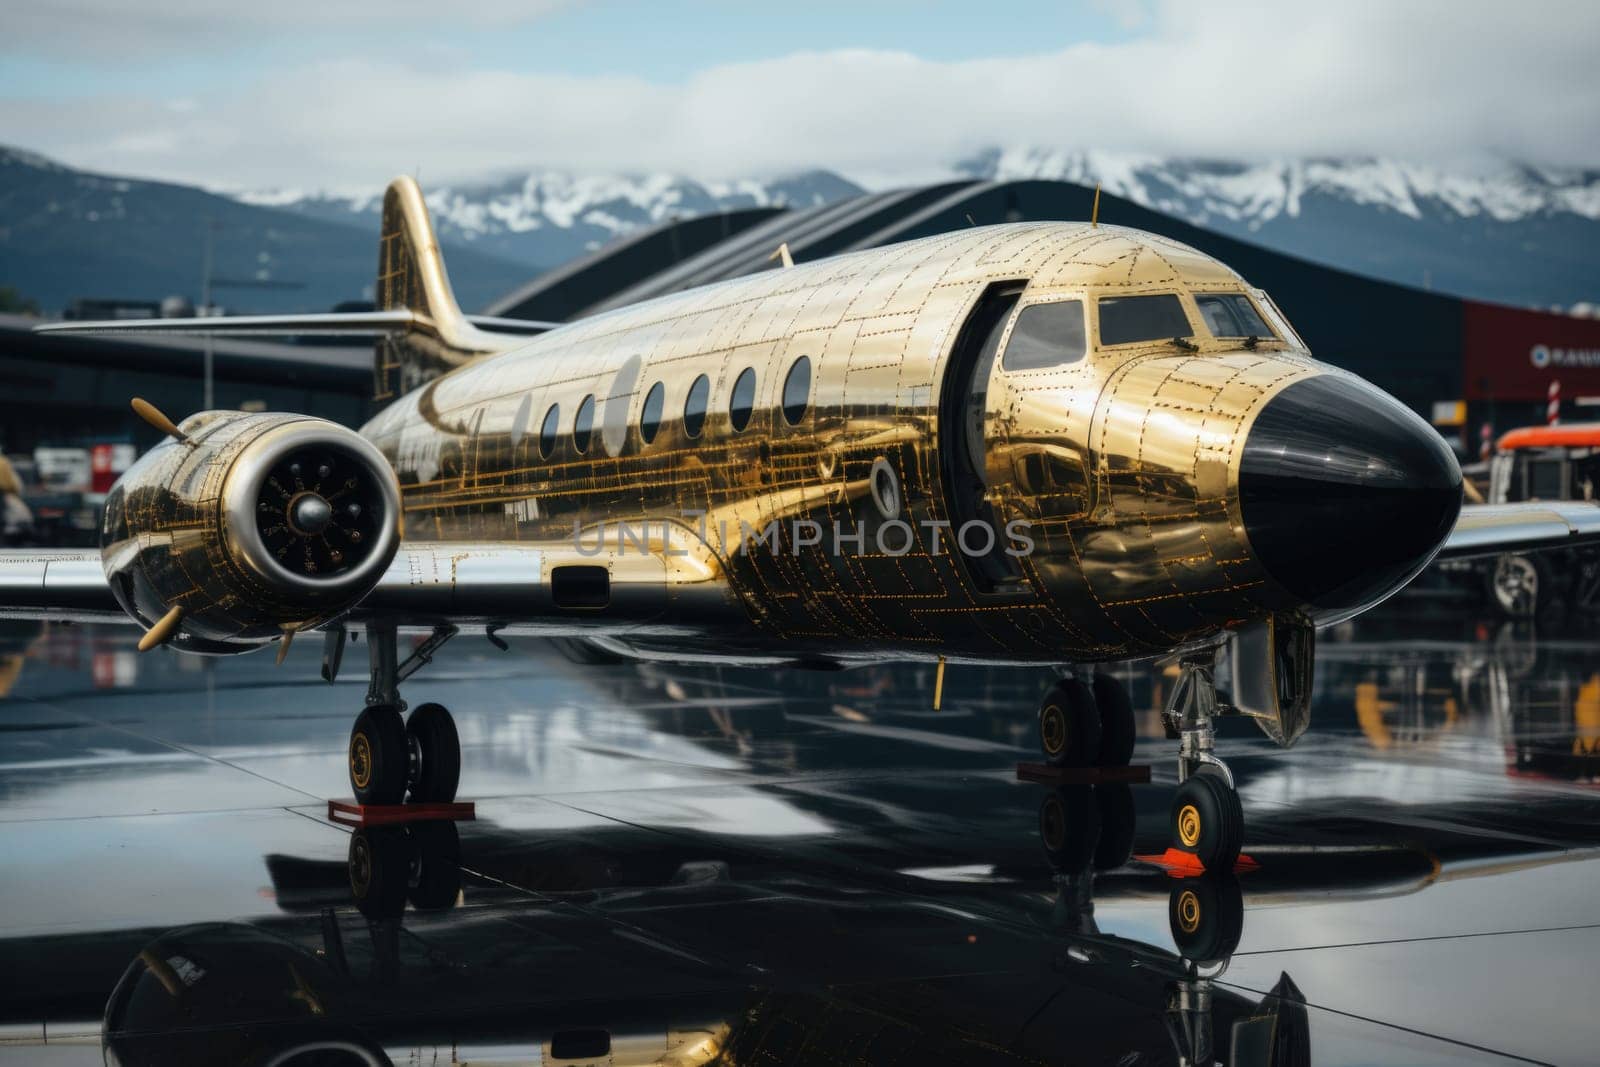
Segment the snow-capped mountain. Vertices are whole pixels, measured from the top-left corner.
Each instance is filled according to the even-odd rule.
[[[424,186],[425,197],[442,242],[471,243],[479,250],[539,267],[549,267],[596,248],[615,237],[663,221],[741,207],[777,205],[800,207],[830,202],[862,192],[860,187],[827,171],[813,171],[771,181],[743,180],[704,183],[668,174],[628,175],[583,175],[548,169],[498,181],[457,185]],[[285,209],[331,221],[358,222],[376,228],[380,220],[382,189],[347,195],[278,190],[237,194],[241,201],[257,206]]]
[[[1109,194],[1267,247],[1367,275],[1464,296],[1528,306],[1567,308],[1600,302],[1600,170],[1556,170],[1509,164],[1489,170],[1452,170],[1381,159],[1312,159],[1246,163],[1027,148],[987,151],[952,165],[949,174],[980,180],[1062,179],[1088,186],[1100,183]],[[160,296],[193,292],[203,251],[205,219],[219,227],[215,251],[218,276],[295,281],[302,289],[244,290],[226,295],[248,310],[324,309],[339,300],[359,298],[370,283],[382,189],[336,194],[287,190],[226,193],[81,171],[0,145],[0,282],[52,309],[83,295]],[[543,270],[652,223],[721,209],[778,204],[802,207],[860,195],[861,185],[822,169],[784,178],[707,182],[671,175],[588,175],[545,168],[511,178],[458,185],[423,182],[458,293],[469,307],[479,306]],[[1114,224],[1118,201],[1108,199],[1101,218]]]
[[[1560,170],[1513,164],[1454,170],[1383,158],[1296,159],[1261,162],[1189,160],[1127,154],[1027,148],[984,152],[957,165],[958,173],[987,180],[1054,179],[1101,186],[1105,191],[1190,222],[1298,256],[1393,281],[1486,300],[1526,305],[1568,307],[1600,295],[1600,170]]]
[[[956,171],[989,180],[1052,179],[1092,185],[1098,182],[1108,192],[1201,225],[1241,224],[1254,231],[1282,216],[1297,217],[1311,208],[1310,198],[1324,196],[1420,219],[1430,212],[1446,212],[1462,218],[1483,217],[1510,223],[1540,214],[1569,214],[1600,221],[1600,170],[1555,170],[1503,163],[1489,170],[1451,172],[1432,166],[1375,158],[1297,159],[1251,162],[1187,160],[1116,153],[1026,148],[988,151],[957,165]]]
[[[988,150],[950,166],[952,174],[982,180],[1056,179],[1092,186],[1167,214],[1302,257],[1404,284],[1506,303],[1563,307],[1600,298],[1600,170],[1556,170],[1513,164],[1460,170],[1373,158],[1299,159],[1258,162],[1181,159],[1110,152],[1017,148]],[[537,267],[549,267],[623,234],[668,218],[752,205],[808,206],[859,194],[861,186],[824,169],[780,179],[703,182],[676,175],[583,175],[543,168],[523,176],[487,182],[425,188],[442,239]],[[382,195],[376,190],[350,196],[278,190],[238,194],[245,203],[376,228]]]
[[[243,203],[190,186],[93,173],[72,168],[37,155],[0,145],[0,282],[49,311],[59,311],[78,297],[160,300],[171,294],[197,299],[210,230],[213,278],[218,280],[217,299],[234,310],[255,312],[322,311],[341,301],[371,299],[377,262],[376,225],[370,230]],[[447,248],[452,280],[465,307],[478,308],[529,276],[529,268],[455,243]]]

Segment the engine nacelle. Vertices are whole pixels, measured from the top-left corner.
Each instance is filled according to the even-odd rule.
[[[202,412],[178,425],[187,440],[168,438],[130,467],[107,496],[101,540],[102,562],[113,592],[123,609],[148,627],[174,607],[184,609],[174,647],[204,653],[246,652],[286,632],[321,625],[350,610],[374,587],[399,548],[401,518],[399,488],[391,467],[376,448],[355,432],[322,419],[279,413]]]

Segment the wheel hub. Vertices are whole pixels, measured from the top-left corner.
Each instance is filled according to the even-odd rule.
[[[1201,817],[1197,808],[1191,804],[1186,804],[1179,811],[1177,822],[1180,842],[1186,847],[1193,847],[1198,844],[1201,834]]]
[[[1503,608],[1514,613],[1530,612],[1530,606],[1536,603],[1538,594],[1538,577],[1533,564],[1523,557],[1507,555],[1500,558],[1497,562],[1494,575],[1495,588]]]
[[[365,842],[359,839],[353,843],[350,861],[350,876],[353,889],[357,895],[364,896],[370,883],[371,873],[371,857]]]
[[[407,778],[408,785],[413,785],[420,781],[424,757],[419,739],[408,730],[407,735],[407,753],[408,757]]]
[[[1066,718],[1060,706],[1052,704],[1045,708],[1041,716],[1041,743],[1047,754],[1054,755],[1064,749],[1066,741]]]
[[[352,737],[349,755],[351,780],[357,789],[364,789],[370,784],[372,769],[372,758],[370,742],[364,733],[358,732]]]
[[[1047,799],[1041,819],[1043,840],[1047,849],[1057,850],[1061,848],[1065,837],[1065,817],[1060,808],[1059,801],[1052,797]]]
[[[1199,928],[1202,910],[1196,893],[1192,890],[1185,889],[1180,895],[1177,910],[1180,928],[1184,934],[1192,934]]]

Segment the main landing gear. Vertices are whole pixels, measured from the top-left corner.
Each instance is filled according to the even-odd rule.
[[[1109,675],[1095,675],[1091,684],[1075,676],[1064,677],[1049,690],[1041,704],[1039,715],[1039,740],[1046,762],[1055,767],[1102,767],[1127,766],[1133,753],[1135,732],[1131,702],[1124,686]]]
[[[1229,710],[1219,704],[1214,681],[1216,651],[1206,651],[1182,659],[1179,679],[1161,716],[1169,738],[1179,740],[1179,786],[1171,808],[1169,835],[1171,848],[1190,855],[1206,870],[1231,871],[1242,847],[1244,814],[1229,769],[1214,753],[1214,717]],[[1132,756],[1135,734],[1131,702],[1125,688],[1110,675],[1096,675],[1091,682],[1071,675],[1054,684],[1042,701],[1038,721],[1040,746],[1047,763],[1055,768],[1126,768]]]
[[[398,660],[395,625],[375,622],[367,628],[371,680],[364,710],[359,714],[351,731],[348,753],[349,780],[356,799],[362,805],[393,805],[408,799],[420,803],[446,803],[454,800],[460,776],[460,746],[456,727],[448,710],[436,703],[423,704],[402,719],[406,706],[398,692],[398,684],[422,666],[458,631],[454,626],[438,628],[402,662]]]

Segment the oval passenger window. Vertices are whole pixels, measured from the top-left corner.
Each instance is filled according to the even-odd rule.
[[[591,441],[593,425],[595,404],[593,395],[587,395],[582,401],[575,417],[573,432],[573,441],[576,451],[580,454],[586,453]]]
[[[664,404],[664,384],[658,380],[651,388],[647,394],[642,406],[639,430],[645,444],[651,443],[658,432],[662,417]]]
[[[548,459],[553,451],[556,442],[560,411],[558,404],[552,404],[545,415],[540,432],[539,449],[541,458]]]
[[[808,408],[811,376],[810,359],[802,354],[792,365],[785,379],[782,401],[782,408],[785,421],[790,425],[797,425],[804,417]]]
[[[729,409],[730,421],[735,432],[741,432],[748,426],[753,411],[756,387],[756,376],[753,368],[746,367],[739,375],[730,394]]]
[[[685,435],[692,439],[699,436],[707,416],[710,384],[707,376],[703,374],[695,379],[688,392],[685,401],[683,424]]]

